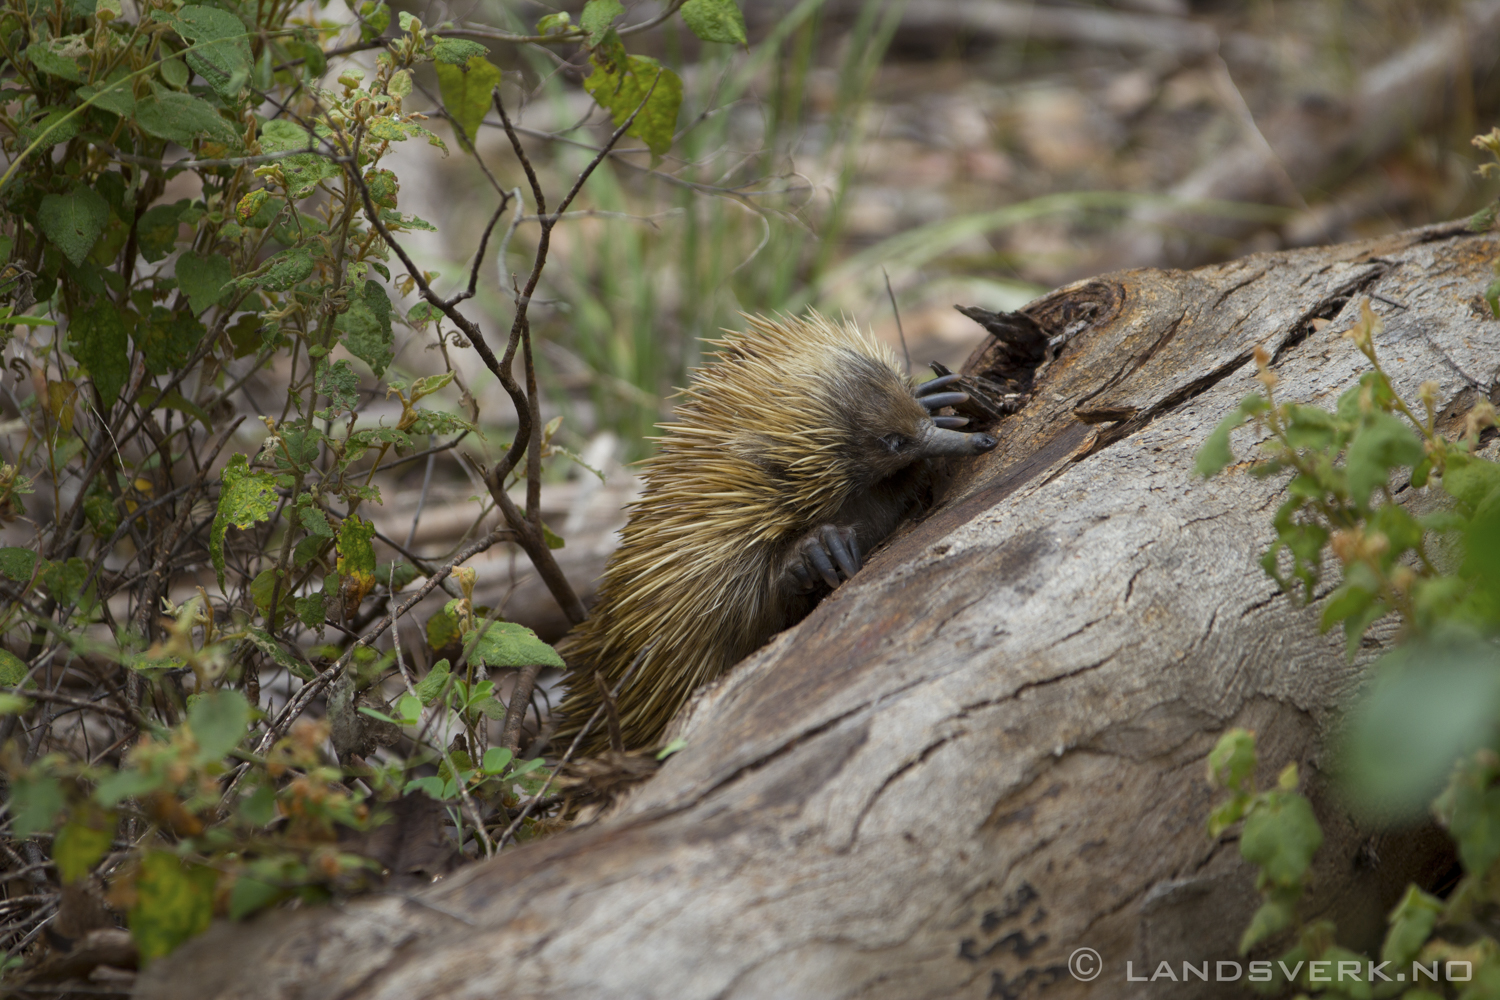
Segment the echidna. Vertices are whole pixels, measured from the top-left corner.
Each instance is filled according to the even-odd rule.
[[[716,342],[715,361],[696,371],[646,468],[644,495],[632,506],[619,548],[609,560],[591,616],[568,635],[560,648],[570,667],[557,740],[564,747],[602,703],[601,684],[612,691],[639,655],[642,659],[614,700],[625,748],[651,747],[691,693],[807,614],[822,596],[859,570],[862,556],[888,535],[921,498],[927,459],[983,453],[997,444],[990,435],[959,433],[965,418],[932,414],[968,397],[944,390],[957,376],[935,379],[918,387],[899,367],[893,353],[848,322],[835,323],[813,313],[806,318],[749,318],[749,330]],[[583,751],[599,752],[610,742],[602,721],[590,730]]]

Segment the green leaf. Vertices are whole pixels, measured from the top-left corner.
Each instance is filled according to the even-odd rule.
[[[1315,852],[1322,844],[1323,834],[1307,798],[1293,792],[1274,791],[1265,794],[1249,812],[1242,831],[1240,848],[1243,858],[1261,868],[1262,878],[1271,885],[1288,888],[1299,886]]]
[[[227,11],[207,6],[186,6],[173,14],[161,11],[153,13],[153,19],[167,22],[184,40],[194,43],[184,54],[191,68],[206,80],[216,93],[225,98],[235,98],[249,79],[252,59],[244,23]]]
[[[682,737],[677,737],[672,740],[655,755],[656,760],[664,760],[668,757],[684,749],[687,745],[687,740]]]
[[[65,605],[78,603],[81,588],[88,575],[88,564],[80,557],[71,557],[67,560],[52,563],[45,567],[41,575],[41,582],[58,602]]]
[[[37,68],[50,75],[74,82],[83,82],[83,72],[77,58],[89,52],[89,47],[83,35],[61,37],[32,44],[24,52],[25,57]]]
[[[235,882],[230,892],[229,905],[229,915],[232,920],[240,920],[276,902],[287,893],[284,889],[249,877],[241,876]]]
[[[72,140],[81,130],[84,120],[83,115],[71,115],[70,109],[52,109],[36,121],[22,129],[21,140],[25,147],[41,139],[41,148],[45,149]]]
[[[176,260],[175,273],[179,288],[188,299],[193,314],[201,314],[210,307],[222,301],[227,292],[226,286],[232,279],[232,272],[229,260],[221,255],[200,256],[192,251],[184,251]]]
[[[1367,506],[1373,489],[1387,482],[1394,467],[1415,466],[1425,455],[1421,440],[1406,422],[1388,413],[1375,412],[1369,415],[1364,425],[1359,428],[1349,446],[1346,458],[1346,471],[1350,493],[1356,503],[1362,507]]]
[[[143,257],[152,264],[160,260],[173,251],[179,233],[180,217],[189,204],[188,199],[182,199],[173,204],[154,206],[142,215],[136,226],[138,247]]]
[[[492,747],[485,751],[482,761],[481,772],[487,776],[497,775],[503,772],[510,763],[513,757],[512,751],[508,748]]]
[[[315,374],[315,388],[319,394],[329,399],[331,405],[324,411],[319,411],[319,416],[326,419],[325,414],[330,415],[343,411],[352,410],[358,403],[359,377],[347,361],[341,359],[330,366],[324,361],[319,362]]]
[[[341,577],[345,614],[351,617],[360,603],[375,585],[376,558],[371,540],[375,532],[374,524],[355,515],[345,519],[339,527],[337,537],[337,570]]]
[[[424,706],[430,705],[439,696],[450,680],[450,669],[448,660],[440,659],[429,672],[415,687],[416,696]]]
[[[419,378],[412,383],[407,400],[413,404],[429,395],[436,393],[451,383],[454,377],[454,373],[450,371],[438,375]]]
[[[390,8],[383,2],[377,3],[372,0],[365,0],[359,5],[358,14],[361,19],[360,32],[362,41],[370,41],[381,36],[389,24],[391,15]]]
[[[213,869],[203,866],[186,866],[172,852],[151,850],[142,860],[135,882],[136,900],[128,913],[128,925],[142,959],[147,962],[165,956],[186,940],[206,930],[211,923],[217,874]]]
[[[188,723],[199,748],[195,761],[200,765],[222,760],[242,739],[248,726],[250,715],[248,703],[243,695],[231,688],[207,693],[190,699],[188,710]]]
[[[327,538],[332,538],[336,535],[326,515],[322,510],[309,504],[304,506],[299,504],[298,513],[299,520],[303,527],[312,535]]]
[[[396,707],[399,714],[401,724],[411,726],[420,721],[422,705],[420,699],[408,694],[402,696],[398,701]]]
[[[162,90],[137,102],[134,120],[148,133],[189,148],[196,139],[206,138],[232,148],[239,148],[240,137],[231,124],[209,103],[188,93]]]
[[[1256,410],[1251,408],[1264,403],[1264,397],[1257,393],[1252,393],[1244,398],[1238,406],[1223,418],[1206,440],[1196,456],[1195,472],[1206,479],[1216,475],[1233,462],[1234,457],[1230,447],[1230,435],[1232,431],[1243,425]]]
[[[625,14],[625,8],[619,0],[588,0],[580,15],[580,26],[587,34],[587,45],[592,46],[600,44],[616,18]]]
[[[221,491],[216,513],[210,532],[210,554],[222,592],[224,588],[225,561],[223,551],[224,538],[230,525],[243,530],[261,521],[267,520],[275,510],[278,499],[275,489],[275,477],[269,473],[250,472],[247,457],[242,453],[235,453],[220,474]]]
[[[681,16],[691,31],[702,41],[746,45],[747,39],[743,15],[733,0],[687,0],[680,9]]]
[[[106,854],[113,842],[115,829],[115,818],[113,814],[86,813],[72,819],[58,832],[54,841],[52,854],[63,884],[73,883],[86,876],[97,862]]]
[[[109,217],[109,209],[106,200],[89,186],[78,186],[66,195],[49,194],[42,198],[38,212],[38,222],[46,236],[75,267],[83,263],[103,232]]]
[[[1287,901],[1273,898],[1265,901],[1256,911],[1241,938],[1239,948],[1240,954],[1245,954],[1259,942],[1291,926],[1295,916],[1293,908]]]
[[[1500,706],[1500,655],[1486,642],[1468,636],[1410,642],[1382,658],[1375,670],[1375,683],[1348,711],[1342,757],[1347,789],[1355,804],[1372,816],[1417,819],[1443,786],[1456,759],[1488,744]]]
[[[19,656],[0,647],[0,685],[8,687],[17,687],[26,682],[29,671],[26,663]]]
[[[253,579],[249,588],[254,606],[263,613],[269,613],[274,594],[277,590],[277,584],[281,577],[274,565],[260,571]],[[280,597],[284,606],[289,600],[286,583],[282,582],[280,588]]]
[[[470,659],[492,667],[517,667],[535,664],[563,668],[565,664],[554,648],[540,640],[532,630],[516,623],[496,621],[485,627],[477,628],[465,638],[465,645],[471,647]]]
[[[473,58],[486,58],[489,53],[488,48],[479,42],[466,39],[455,39],[435,37],[433,58],[436,63],[463,67]]]
[[[0,574],[16,582],[24,583],[29,582],[35,569],[38,554],[34,550],[24,547],[11,546],[0,548]]]
[[[121,68],[111,74],[111,79],[100,85],[80,87],[77,91],[78,97],[84,100],[95,98],[92,106],[126,118],[133,116],[136,104],[130,78]]]
[[[27,710],[32,702],[21,696],[4,693],[0,693],[0,717],[19,714]]]
[[[151,311],[145,323],[137,328],[136,342],[142,353],[147,373],[151,375],[162,375],[175,372],[183,366],[206,332],[206,328],[193,314],[202,311],[194,306],[192,311],[170,311],[157,305]],[[205,426],[210,425],[207,415],[193,405]],[[180,258],[177,270],[180,285],[184,271]],[[228,264],[224,260],[224,269],[227,274]],[[187,402],[174,392],[178,399]],[[195,270],[190,264],[188,271]]]
[[[425,628],[425,632],[428,644],[433,650],[442,650],[458,643],[461,637],[458,620],[445,608],[439,610],[428,619]]]
[[[127,798],[135,798],[160,787],[166,782],[163,777],[146,772],[130,769],[112,773],[100,780],[93,794],[94,801],[107,808],[111,808]]]
[[[291,186],[293,199],[305,197],[320,181],[337,176],[342,172],[342,168],[326,156],[313,152],[276,161]],[[275,153],[299,149],[317,149],[319,141],[315,134],[292,122],[282,119],[273,119],[262,126],[260,145],[264,153]]]
[[[241,278],[238,283],[242,287],[257,287],[270,291],[287,291],[310,276],[315,265],[310,251],[304,248],[292,248],[275,255],[262,268],[258,274]]]
[[[614,56],[601,59],[597,50],[591,58],[595,68],[583,84],[586,91],[603,107],[609,110],[617,127],[637,115],[627,133],[644,141],[655,157],[665,155],[671,147],[682,98],[682,82],[675,73],[650,57],[625,54],[622,46]]]
[[[460,131],[460,141],[464,148],[471,148],[483,118],[491,106],[493,88],[499,84],[501,77],[500,70],[482,56],[472,56],[463,66],[441,63],[435,65],[443,107]]]
[[[66,803],[61,786],[57,779],[46,775],[31,774],[12,778],[10,792],[10,812],[12,817],[11,836],[17,840],[23,840],[38,832],[50,829]]]
[[[319,592],[307,596],[297,598],[294,607],[298,620],[308,627],[322,627],[326,621],[326,594]]]
[[[1207,759],[1210,782],[1237,792],[1247,792],[1251,790],[1250,783],[1256,764],[1255,734],[1242,728],[1233,728],[1220,737]]]
[[[121,311],[106,299],[102,299],[92,307],[74,316],[69,329],[70,351],[90,376],[98,393],[103,410],[107,413],[114,404],[129,375],[129,353],[127,329]]]
[[[254,792],[242,799],[239,805],[240,814],[249,822],[256,826],[264,826],[276,818],[276,791],[272,783],[258,785]]]
[[[259,627],[253,626],[246,629],[245,637],[270,658],[276,664],[302,680],[312,680],[316,672],[304,661],[290,653],[267,632]]]
[[[355,356],[368,364],[376,378],[382,377],[394,354],[390,301],[383,287],[375,280],[366,280],[360,295],[349,295],[349,309],[337,317],[334,327],[342,332],[344,346]]]
[[[1389,915],[1389,928],[1382,949],[1381,958],[1397,967],[1402,967],[1413,961],[1429,937],[1444,907],[1442,901],[1422,891],[1415,885],[1410,885],[1403,897]]]

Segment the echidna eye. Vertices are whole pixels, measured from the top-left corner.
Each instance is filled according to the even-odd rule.
[[[882,443],[893,453],[899,452],[909,444],[909,439],[898,433],[891,433],[881,438]]]

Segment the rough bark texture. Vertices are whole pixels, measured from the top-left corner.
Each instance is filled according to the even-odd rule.
[[[1259,256],[1192,272],[1130,271],[1060,289],[1027,310],[1050,332],[1072,334],[1027,408],[1001,425],[1001,447],[963,469],[945,505],[892,540],[855,580],[700,697],[684,724],[690,744],[607,820],[465,869],[418,895],[360,900],[341,909],[272,914],[247,926],[220,926],[144,974],[138,995],[153,998],[836,998],[1160,996],[1162,987],[1126,982],[1124,969],[1228,958],[1257,900],[1232,834],[1209,841],[1204,755],[1228,725],[1259,732],[1264,782],[1293,760],[1307,777],[1328,838],[1317,859],[1306,911],[1336,917],[1344,944],[1368,947],[1407,880],[1431,879],[1447,860],[1432,830],[1360,831],[1325,788],[1325,743],[1337,711],[1379,643],[1350,665],[1337,637],[1318,634],[1318,612],[1283,597],[1257,565],[1283,485],[1234,471],[1204,483],[1190,469],[1206,433],[1253,386],[1250,353],[1258,343],[1274,354],[1281,398],[1328,405],[1365,367],[1343,332],[1366,294],[1386,323],[1377,344],[1399,388],[1413,398],[1420,380],[1437,379],[1453,420],[1496,384],[1500,337],[1481,300],[1500,241],[1448,225],[1355,245]],[[1091,984],[1070,977],[1067,959],[1081,945],[1100,952],[1104,972]],[[1232,987],[1212,983],[1171,988],[1171,996],[1218,995]]]

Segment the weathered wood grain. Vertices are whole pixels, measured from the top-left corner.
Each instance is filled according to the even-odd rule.
[[[1193,457],[1207,432],[1251,388],[1256,344],[1274,354],[1281,398],[1329,405],[1364,367],[1342,332],[1365,294],[1386,323],[1377,345],[1402,392],[1435,378],[1454,415],[1497,386],[1500,328],[1479,302],[1500,242],[1449,225],[1355,245],[1260,256],[1192,272],[1125,271],[1060,290],[1027,310],[1070,342],[1040,379],[1033,403],[1001,426],[1002,446],[962,470],[946,505],[892,539],[858,577],[695,701],[682,727],[690,744],[607,820],[466,869],[413,898],[379,897],[332,910],[272,914],[248,925],[219,927],[144,974],[137,995],[152,998],[837,998],[1155,996],[1125,972],[1229,957],[1256,899],[1232,835],[1209,841],[1204,755],[1228,725],[1259,732],[1265,781],[1293,760],[1308,778],[1328,840],[1317,858],[1308,908],[1337,917],[1345,944],[1368,945],[1403,885],[1445,863],[1441,841],[1428,830],[1360,831],[1326,790],[1326,737],[1383,634],[1351,665],[1309,610],[1280,595],[1258,566],[1282,484],[1234,471],[1206,483],[1192,476]],[[1103,974],[1087,985],[1068,974],[1067,959],[1081,945],[1101,953]]]

